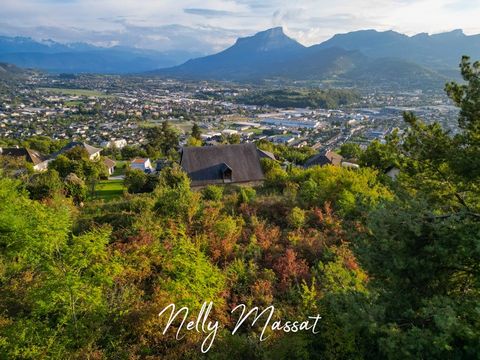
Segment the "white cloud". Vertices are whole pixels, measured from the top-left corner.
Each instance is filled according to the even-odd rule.
[[[480,1],[466,0],[335,0],[297,0],[126,0],[2,0],[2,8],[0,12],[0,33],[11,35],[23,35],[65,41],[84,41],[100,44],[108,43],[167,50],[180,49],[208,52],[216,51],[233,43],[236,37],[246,35],[274,26],[284,26],[288,34],[307,45],[320,42],[338,33],[368,28],[383,30],[391,29],[408,34],[423,32],[433,33],[462,28],[468,33],[480,33],[480,23],[477,18],[480,13]]]

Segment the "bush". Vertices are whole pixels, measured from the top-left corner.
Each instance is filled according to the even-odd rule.
[[[202,190],[202,196],[204,200],[218,201],[222,199],[223,195],[223,188],[218,186],[217,186],[212,185],[208,186]]]
[[[147,182],[147,176],[143,171],[136,169],[129,169],[126,173],[124,183],[127,188],[129,193],[142,193],[144,189]]]
[[[57,194],[63,190],[63,185],[59,175],[57,171],[53,170],[49,170],[49,171],[41,173],[36,174],[31,177],[26,187],[26,188],[30,194],[30,198],[34,200],[42,200],[52,198]]]
[[[294,207],[289,214],[287,219],[289,226],[295,229],[299,229],[303,227],[305,224],[305,211],[297,207]]]
[[[86,198],[87,192],[87,188],[84,181],[77,176],[73,172],[65,178],[65,191],[67,196],[71,197],[76,204],[83,202]]]

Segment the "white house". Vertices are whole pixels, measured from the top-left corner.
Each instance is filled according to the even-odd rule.
[[[130,162],[130,168],[135,169],[141,170],[142,171],[153,170],[153,167],[151,163],[150,159],[146,158],[136,158]]]
[[[71,142],[65,146],[58,152],[52,155],[52,158],[56,158],[59,155],[69,151],[70,150],[76,147],[80,147],[84,149],[85,149],[89,156],[90,161],[91,160],[96,160],[100,158],[100,154],[102,150],[101,148],[97,148],[90,145],[84,142]]]
[[[125,148],[123,147],[127,146],[127,141],[124,139],[117,139],[119,140],[115,140],[105,141],[101,143],[101,146],[107,148],[116,147],[114,148],[120,149]]]
[[[107,169],[108,169],[108,173],[110,176],[114,174],[116,163],[114,160],[108,158],[104,158],[103,162]]]

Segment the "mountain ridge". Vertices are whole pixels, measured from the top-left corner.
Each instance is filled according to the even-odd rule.
[[[295,80],[335,80],[346,83],[370,83],[374,82],[418,86],[424,84],[443,84],[448,76],[440,72],[437,67],[429,67],[423,62],[416,62],[411,59],[393,55],[390,49],[401,48],[411,42],[412,37],[391,31],[381,32],[366,30],[345,34],[338,34],[321,44],[306,47],[285,35],[282,28],[273,28],[248,37],[238,39],[233,45],[217,54],[190,60],[181,65],[170,68],[153,71],[147,74],[194,79],[201,79],[247,81],[276,78]],[[384,49],[383,53],[377,50]]]
[[[204,56],[186,51],[162,52],[120,46],[100,47],[84,43],[62,44],[50,39],[39,42],[27,37],[12,37],[0,36],[0,62],[12,63],[25,68],[37,68],[51,72],[132,73],[196,79],[241,80],[262,80],[272,78],[283,78],[293,80],[337,80],[346,82],[372,79],[408,83],[410,79],[413,84],[423,80],[430,81],[436,78],[441,82],[457,73],[460,57],[465,54],[480,59],[480,35],[467,35],[460,29],[438,34],[421,33],[410,36],[390,30],[380,31],[369,29],[335,35],[320,44],[305,46],[285,34],[282,27],[274,27],[246,37],[238,38],[233,45],[215,54]],[[380,75],[375,67],[380,67]]]
[[[23,78],[28,75],[33,74],[31,73],[35,72],[29,69],[24,69],[16,66],[16,65],[8,63],[0,62],[0,80],[6,80],[19,79]]]
[[[372,58],[389,57],[396,57],[405,60],[412,61],[421,65],[426,66],[438,71],[450,71],[457,68],[459,62],[463,55],[469,55],[474,58],[480,58],[480,34],[474,35],[467,35],[460,29],[432,35],[424,33],[409,36],[392,31],[361,30],[342,34],[337,34],[331,38],[319,44],[312,46],[321,48],[336,47],[341,47],[348,50],[357,50]]]
[[[152,69],[177,65],[193,57],[200,56],[201,54],[184,51],[161,52],[153,50],[132,48],[120,46],[100,47],[85,43],[74,43],[64,44],[51,40],[37,41],[27,37],[14,37],[0,36],[0,62],[11,63],[26,68],[37,68],[52,72],[80,72],[103,73],[133,73],[147,71]]]

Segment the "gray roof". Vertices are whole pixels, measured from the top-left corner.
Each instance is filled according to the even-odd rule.
[[[258,149],[258,151],[260,158],[267,158],[272,160],[276,160],[275,155],[272,153],[268,151],[260,149]]]
[[[109,170],[110,169],[116,166],[116,162],[113,160],[109,158],[104,158],[103,162],[106,166]]]
[[[342,156],[332,151],[327,151],[322,153],[321,153],[314,156],[309,159],[305,162],[305,167],[319,166],[332,165],[336,166],[340,166],[343,160]]]
[[[76,147],[81,147],[85,149],[90,156],[99,152],[103,149],[94,147],[84,142],[71,142],[66,145],[59,151],[51,156],[53,157],[51,158],[56,158],[57,156],[66,152]]]
[[[45,157],[41,154],[38,152],[34,150],[23,148],[0,148],[0,154],[2,155],[14,157],[23,157],[27,160],[25,161],[32,163],[36,165],[44,161],[45,161]]]
[[[192,180],[192,186],[199,186],[211,184],[236,183],[251,182],[264,180],[264,175],[261,166],[258,152],[255,144],[249,143],[250,144],[227,145],[196,147],[183,147],[182,152],[181,165]],[[231,176],[231,178],[225,178]]]

